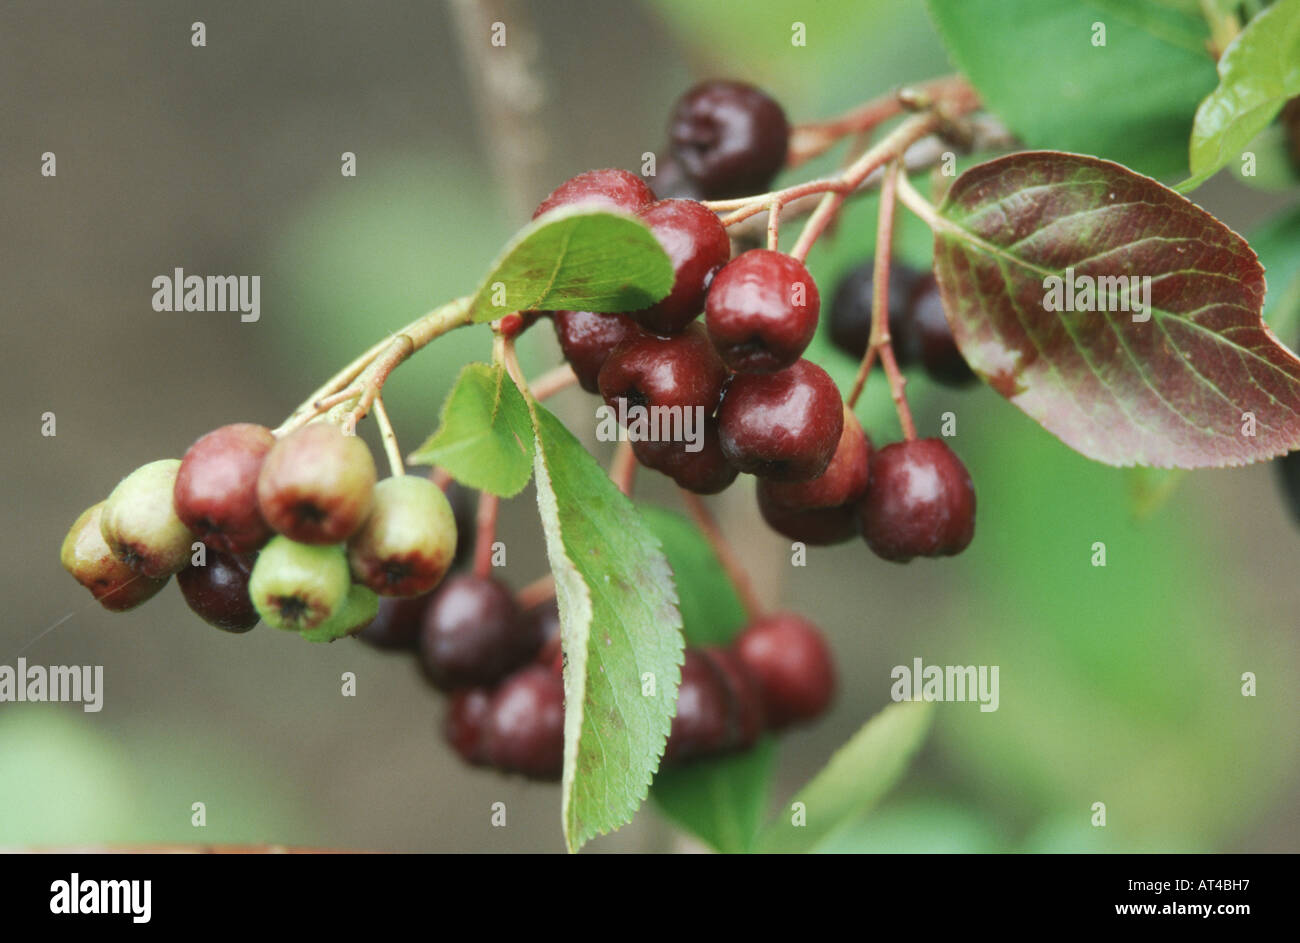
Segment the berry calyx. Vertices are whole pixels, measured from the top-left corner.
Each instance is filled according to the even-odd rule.
[[[950,328],[937,281],[932,274],[927,274],[917,280],[909,301],[909,315],[903,332],[901,348],[906,350],[908,361],[920,363],[932,379],[949,386],[958,387],[969,385],[977,378],[960,353]]]
[[[709,336],[724,362],[733,370],[744,373],[769,373],[789,367],[801,356],[815,334],[820,308],[820,298],[814,281],[803,264],[789,255],[768,249],[755,249],[744,253],[725,265],[718,273],[710,286],[705,307],[705,319]]]
[[[249,583],[254,562],[252,557],[227,554],[209,547],[204,565],[198,566],[191,564],[177,574],[177,581],[187,605],[193,612],[210,625],[231,633],[242,633],[251,630],[260,619],[249,593]]]
[[[718,404],[727,376],[725,368],[702,328],[696,325],[681,333],[666,337],[642,334],[627,339],[612,351],[599,373],[599,389],[606,403],[621,413],[635,407],[684,408],[702,408],[705,415],[711,414]]]
[[[326,421],[316,421],[296,430],[277,442],[266,456],[257,484],[258,504],[264,519],[275,531],[302,544],[333,544],[347,540],[361,527],[370,509],[376,474],[373,458],[363,441],[354,435],[345,435],[337,425]]]
[[[863,536],[872,552],[886,560],[906,562],[917,556],[932,557],[954,555],[965,549],[973,538],[975,522],[975,495],[969,472],[944,441],[938,439],[922,439],[892,443],[872,455],[869,485],[858,507]]]
[[[697,650],[687,648],[682,668],[676,706],[663,759],[664,764],[678,763],[719,752],[732,744],[732,729],[730,696],[723,675],[713,662]]]
[[[471,765],[480,766],[487,764],[483,740],[484,729],[493,692],[485,688],[468,688],[453,693],[450,698],[444,724],[444,737],[462,759]]]
[[[103,539],[115,556],[140,573],[156,579],[163,579],[181,570],[188,562],[195,536],[175,513],[172,496],[181,460],[165,459],[141,466],[119,482],[102,507],[100,522]]]
[[[514,669],[533,659],[538,641],[522,618],[510,590],[494,579],[461,573],[448,579],[437,592],[425,613],[419,643],[421,663],[431,683],[442,690],[495,683]]]
[[[204,435],[194,443],[182,458],[173,493],[174,509],[181,521],[210,547],[228,553],[240,554],[258,550],[274,533],[262,518],[257,501],[257,481],[264,459],[276,442],[270,430],[257,424],[238,423],[223,426]]]
[[[443,578],[450,566],[456,550],[457,532],[453,511],[441,488],[428,479],[412,475],[402,475],[381,480],[374,488],[371,509],[366,521],[348,543],[348,559],[354,579],[377,593],[387,596],[415,596],[432,590]]]
[[[482,725],[482,751],[487,762],[503,771],[518,773],[534,779],[549,780],[558,778],[562,772],[564,737],[564,693],[562,683],[549,668],[541,665],[529,665],[505,680],[491,697]]]
[[[331,616],[317,627],[300,629],[300,635],[306,640],[312,642],[330,642],[355,634],[371,622],[377,614],[379,599],[378,595],[368,588],[358,584],[352,584],[349,588],[346,597]]]
[[[834,345],[854,358],[861,358],[868,348],[873,319],[874,261],[869,259],[851,270],[840,279],[832,299],[829,315],[829,336]],[[922,273],[901,263],[891,263],[889,271],[888,298],[888,324],[897,363],[901,366],[908,366],[910,353],[904,340],[912,304],[913,290]]]
[[[760,691],[768,726],[774,729],[813,719],[825,711],[834,695],[835,675],[831,654],[821,633],[812,623],[792,613],[779,613],[760,618],[747,627],[734,641],[734,649],[740,661],[756,680]]]
[[[596,313],[576,311],[556,311],[553,318],[557,339],[566,360],[573,369],[582,388],[591,393],[599,393],[598,374],[613,349],[625,340],[641,334],[641,329],[626,315]]]
[[[60,559],[63,566],[105,609],[115,612],[123,612],[132,609],[156,595],[166,585],[167,579],[148,578],[134,570],[115,555],[104,540],[101,531],[101,519],[104,501],[82,512],[68,532],[61,547]]]
[[[732,465],[742,471],[781,481],[802,481],[824,473],[840,441],[844,420],[843,405],[834,382],[824,370],[809,361],[801,359],[787,369],[771,374],[738,374],[731,379],[717,413],[722,451]]]
[[[672,334],[683,330],[702,310],[710,279],[730,258],[731,246],[725,229],[716,215],[700,203],[689,200],[667,199],[654,203],[639,212],[642,221],[647,225],[671,260],[675,273],[673,286],[668,295],[652,306],[629,314],[631,318],[647,330],[660,335]]]
[[[565,181],[541,202],[533,214],[534,219],[546,212],[563,206],[588,205],[594,208],[606,208],[634,214],[655,200],[655,195],[640,177],[620,169],[598,169],[582,173]]]
[[[249,593],[255,607],[263,620],[273,627],[290,631],[312,629],[324,623],[339,610],[349,595],[350,581],[346,556],[340,546],[315,546],[299,543],[281,535],[273,538],[259,554],[249,581]]]
[[[669,124],[669,139],[673,155],[707,199],[722,199],[765,192],[784,165],[788,149],[789,127],[785,114],[778,103],[758,88],[742,82],[717,80],[700,83],[690,89],[676,102]]]
[[[425,611],[433,594],[427,593],[419,596],[409,597],[386,597],[379,600],[376,614],[372,621],[357,633],[357,638],[373,647],[383,650],[409,652],[417,650],[419,635]]]

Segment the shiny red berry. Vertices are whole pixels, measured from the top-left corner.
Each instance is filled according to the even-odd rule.
[[[642,334],[627,339],[612,351],[598,375],[600,392],[609,406],[626,411],[633,407],[701,408],[706,416],[711,414],[719,402],[727,375],[725,368],[702,328],[694,324],[689,330],[667,337]]]
[[[682,440],[632,442],[633,452],[641,463],[672,478],[679,487],[698,494],[717,494],[729,487],[739,473],[722,452],[716,418],[707,415],[694,442]]]
[[[419,643],[421,662],[427,676],[435,687],[445,691],[460,687],[493,684],[512,670],[530,660],[536,653],[536,639],[522,619],[510,589],[495,580],[466,573],[448,578],[437,591],[425,612]]]
[[[775,729],[813,719],[824,712],[834,696],[835,675],[831,653],[821,633],[812,623],[792,613],[779,613],[761,618],[750,625],[737,638],[733,646],[741,662],[757,680],[762,696],[768,727]]]
[[[276,442],[269,429],[249,422],[221,426],[198,439],[184,455],[178,471],[173,494],[175,512],[184,524],[209,546],[227,553],[246,553],[262,548],[274,532],[262,518],[257,502],[257,481],[265,458]]]
[[[870,479],[866,492],[858,507],[863,536],[874,553],[889,561],[906,562],[917,556],[932,557],[954,555],[965,549],[973,538],[975,523],[975,492],[967,469],[943,440],[935,438],[891,443],[872,455]]]
[[[655,195],[639,176],[618,169],[599,169],[582,173],[564,182],[542,201],[533,214],[534,219],[546,212],[564,206],[586,205],[595,208],[606,208],[632,214],[637,212],[655,200]]]
[[[493,695],[483,721],[482,748],[486,763],[507,772],[518,773],[533,779],[550,780],[558,779],[562,771],[564,738],[564,693],[562,683],[547,666],[529,665],[502,682]]]
[[[709,335],[724,362],[733,370],[744,373],[770,373],[788,367],[798,360],[815,333],[820,309],[820,300],[816,284],[802,263],[786,254],[766,249],[754,249],[740,255],[722,268],[711,283],[706,303],[705,318]]]
[[[177,574],[177,581],[186,602],[193,612],[211,625],[229,632],[240,633],[249,631],[257,624],[260,618],[249,594],[249,584],[253,563],[252,556],[227,555],[209,547],[206,554],[206,563],[201,566],[190,565]]]
[[[804,359],[774,374],[738,374],[731,379],[717,413],[722,450],[730,462],[741,471],[781,481],[802,481],[824,473],[840,441],[844,419],[842,402],[833,380],[820,367]]]
[[[599,393],[598,374],[613,349],[626,340],[643,333],[640,327],[626,315],[604,314],[576,311],[556,311],[553,320],[557,339],[566,360],[573,369],[582,388],[591,393]]]
[[[727,748],[732,741],[731,706],[725,679],[713,662],[697,650],[687,649],[682,667],[676,707],[663,760],[665,764],[677,763],[719,752]]]
[[[930,377],[948,386],[959,387],[969,385],[977,378],[959,351],[949,325],[937,281],[931,273],[917,280],[910,299],[909,315],[902,333],[899,350],[906,350],[907,361],[921,364]]]
[[[725,229],[715,214],[700,203],[689,200],[667,199],[651,204],[638,214],[655,236],[672,262],[675,275],[673,285],[668,295],[652,306],[629,314],[641,326],[655,334],[671,334],[681,331],[702,311],[708,286],[716,271],[728,261],[732,249]]]
[[[700,83],[686,92],[675,105],[669,124],[669,135],[672,151],[687,175],[708,199],[721,199],[765,192],[785,163],[789,136],[788,122],[779,104],[758,88],[741,82],[720,80]]]

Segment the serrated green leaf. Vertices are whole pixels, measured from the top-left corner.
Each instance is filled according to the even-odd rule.
[[[1300,95],[1300,0],[1279,0],[1275,4],[1252,19],[1225,50],[1218,63],[1219,85],[1200,105],[1197,110],[1190,142],[1190,177],[1177,187],[1183,193],[1199,185],[1240,154],[1273,119],[1288,99]]]
[[[775,742],[766,737],[751,749],[739,754],[697,761],[680,767],[659,771],[651,790],[658,806],[671,820],[717,850],[728,854],[749,852],[766,815],[775,760]],[[747,618],[741,600],[707,540],[693,523],[682,515],[656,507],[640,506],[641,514],[662,544],[674,576],[686,643],[691,646],[726,645],[743,627]]]
[[[1195,105],[1215,87],[1215,67],[1203,44],[1209,30],[1203,20],[1184,8],[1155,0],[928,0],[929,8],[955,64],[971,79],[990,111],[998,115],[1028,147],[1076,151],[1112,159],[1154,176],[1184,175],[1187,167],[1186,135],[1190,134]],[[1105,24],[1105,45],[1094,45],[1095,23]]]
[[[759,835],[757,849],[766,853],[799,853],[812,851],[822,840],[860,819],[899,779],[924,740],[932,722],[934,705],[928,701],[891,704],[861,727],[847,743],[838,750],[824,768],[795,795],[790,804],[801,803],[804,824],[796,825],[789,807]]]
[[[612,313],[640,310],[667,296],[675,279],[672,263],[655,237],[643,223],[627,215],[578,206],[551,211],[521,229],[508,244],[473,297],[470,316],[474,322],[492,321],[512,311],[565,309]]]
[[[435,464],[445,469],[460,483],[504,497],[511,497],[519,493],[531,478],[534,441],[532,423],[526,403],[513,382],[507,378],[503,367],[478,363],[466,365],[444,405],[438,431],[408,458],[412,464]]]
[[[666,742],[675,703],[684,648],[671,571],[658,542],[629,501],[561,422],[531,398],[528,403],[536,431],[535,469],[538,504],[556,589],[565,659],[565,734],[562,819],[566,845],[574,852],[592,838],[626,824],[644,800]],[[654,696],[643,695],[643,679],[647,673],[654,677]]]

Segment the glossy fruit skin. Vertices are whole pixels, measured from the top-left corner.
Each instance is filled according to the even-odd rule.
[[[257,481],[264,460],[276,441],[270,430],[257,424],[239,423],[223,426],[204,435],[191,446],[182,459],[173,491],[174,509],[177,515],[196,536],[211,548],[232,554],[248,553],[263,547],[274,533],[262,518],[257,501]]]
[[[490,705],[492,701],[492,690],[477,687],[455,691],[450,697],[443,727],[444,738],[464,761],[475,766],[484,766],[487,762],[484,746],[484,730]]]
[[[451,566],[457,543],[456,523],[452,509],[441,488],[426,478],[413,475],[402,475],[381,480],[374,488],[371,510],[365,522],[348,543],[349,563],[354,580],[385,596],[416,596],[430,591],[439,584]]]
[[[357,633],[357,638],[371,646],[382,650],[400,652],[415,652],[418,648],[418,640],[425,611],[432,597],[432,592],[412,597],[386,597],[379,600],[377,612],[373,620]]]
[[[664,335],[680,332],[702,312],[709,283],[714,275],[730,258],[731,246],[725,229],[716,215],[700,203],[691,200],[667,199],[652,204],[640,212],[641,219],[651,230],[671,260],[675,274],[673,286],[668,295],[652,306],[628,315],[641,326],[652,333]]]
[[[754,744],[765,730],[766,722],[761,689],[756,678],[733,649],[715,646],[701,648],[701,653],[708,658],[724,680],[729,699],[727,748],[745,749]]]
[[[950,328],[937,282],[932,274],[927,274],[917,280],[909,301],[909,315],[903,335],[902,349],[906,350],[908,362],[920,363],[930,377],[943,384],[954,387],[968,386],[977,378],[960,353]]]
[[[101,535],[114,554],[133,569],[151,578],[163,579],[183,569],[188,563],[195,537],[175,513],[172,496],[181,460],[167,459],[149,463],[136,469],[118,484],[103,505],[100,516]]]
[[[863,535],[872,552],[886,560],[906,562],[917,556],[932,557],[954,555],[965,549],[973,538],[975,523],[975,495],[969,472],[942,439],[921,439],[916,441],[891,443],[872,455],[870,483],[858,507]]]
[[[820,299],[815,282],[801,262],[784,253],[762,248],[745,252],[725,265],[714,278],[706,299],[705,320],[709,336],[725,364],[735,371],[743,373],[771,373],[791,366],[803,353],[815,334],[820,308]]]
[[[836,386],[824,370],[809,361],[801,359],[785,370],[770,374],[738,374],[731,379],[717,413],[722,451],[730,463],[741,471],[780,481],[803,481],[820,475],[826,470],[840,440],[844,420],[843,405]]]
[[[641,464],[669,476],[680,487],[697,494],[708,495],[720,493],[732,484],[738,475],[737,469],[731,465],[722,451],[716,417],[706,416],[704,422],[699,451],[689,452],[685,441],[638,441],[632,443],[633,452]]]
[[[257,491],[259,508],[265,521],[277,532],[301,543],[317,545],[339,543],[347,540],[360,528],[370,510],[377,475],[373,459],[364,442],[354,435],[346,435],[333,422],[317,421],[298,429],[279,440],[267,455],[258,479]]]
[[[123,612],[132,609],[156,595],[167,584],[167,578],[156,579],[143,576],[115,556],[103,538],[101,530],[101,518],[104,501],[82,512],[67,534],[61,547],[60,559],[63,566],[106,609],[113,612]]]
[[[346,556],[340,546],[314,546],[298,543],[282,536],[273,538],[259,554],[249,581],[249,594],[259,614],[268,625],[290,631],[312,629],[326,622],[347,600],[350,582]]]
[[[529,665],[506,679],[493,694],[483,723],[482,748],[486,761],[495,768],[541,780],[557,780],[562,772],[564,737],[564,687],[547,666]]]
[[[193,612],[210,625],[228,632],[243,633],[252,629],[260,619],[249,594],[249,582],[254,561],[253,555],[239,556],[223,553],[209,546],[205,566],[190,565],[177,574],[177,581],[186,603]]]
[[[768,727],[778,729],[815,718],[827,709],[835,693],[835,674],[831,654],[822,634],[812,623],[792,613],[777,613],[757,620],[745,629],[734,642],[734,649],[740,660],[756,680],[761,694]]]
[[[856,504],[865,492],[869,478],[870,441],[846,404],[844,411],[844,425],[839,443],[828,467],[820,476],[803,482],[777,482],[762,478],[757,482],[756,494],[761,516],[772,529],[793,541],[819,546],[838,544],[860,536]]]
[[[491,685],[534,657],[537,641],[520,614],[512,594],[505,586],[492,579],[465,573],[448,578],[437,592],[425,613],[419,643],[421,662],[427,677],[434,686],[444,691],[467,686]]]
[[[599,169],[584,172],[565,181],[541,202],[533,214],[534,219],[546,212],[564,206],[588,205],[594,208],[606,208],[633,214],[654,201],[656,196],[639,176],[617,169]]]
[[[829,546],[847,542],[860,536],[859,522],[856,506],[851,504],[822,508],[793,509],[772,500],[762,489],[762,480],[756,493],[760,514],[767,525],[774,531],[790,540],[812,546]]]
[[[663,758],[664,764],[673,764],[720,752],[732,744],[732,709],[725,679],[713,662],[696,649],[686,649],[675,713]]]
[[[642,334],[640,327],[626,315],[593,313],[576,311],[556,311],[553,320],[557,339],[566,360],[573,369],[582,388],[590,393],[599,393],[598,374],[613,349],[625,340]]]
[[[669,139],[673,154],[707,199],[723,199],[765,192],[784,165],[788,148],[789,126],[781,106],[759,89],[742,82],[718,80],[700,83],[686,92],[675,105],[669,124]]]
[[[642,334],[624,341],[611,352],[599,374],[599,389],[607,405],[619,410],[620,399],[630,408],[635,406],[701,408],[707,416],[718,406],[727,377],[726,370],[704,331],[698,324],[679,334],[664,337]]]
[[[874,261],[870,259],[847,272],[837,284],[829,312],[829,335],[834,346],[853,357],[861,358],[867,350],[872,324]],[[910,365],[911,352],[905,340],[915,286],[923,273],[908,266],[893,262],[890,267],[888,291],[889,327],[896,359],[900,367]]]
[[[379,596],[367,587],[355,583],[350,586],[344,599],[331,616],[322,623],[312,628],[302,628],[299,633],[306,641],[321,643],[331,642],[356,634],[371,622],[378,613]]]

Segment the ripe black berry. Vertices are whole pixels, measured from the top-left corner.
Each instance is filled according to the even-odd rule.
[[[482,749],[486,762],[504,771],[518,773],[534,779],[550,780],[558,778],[562,772],[564,737],[564,693],[562,683],[547,666],[529,665],[505,680],[494,693],[485,715],[482,730]]]
[[[576,311],[556,311],[553,320],[557,339],[566,360],[573,369],[583,389],[591,393],[598,393],[598,373],[613,349],[625,340],[642,333],[638,325],[626,315],[593,313]]]
[[[664,764],[677,763],[718,752],[727,748],[732,742],[731,703],[725,679],[714,663],[697,650],[687,649],[682,667],[676,709],[663,759]]]
[[[485,688],[468,688],[453,693],[449,700],[444,726],[444,737],[466,763],[477,766],[485,765],[487,761],[484,746],[484,730],[493,693]]]
[[[173,493],[174,509],[178,517],[208,546],[227,553],[242,554],[260,549],[274,533],[262,518],[257,501],[257,482],[264,460],[276,441],[270,430],[257,424],[237,423],[218,428],[198,439],[185,454],[178,471]]]
[[[709,282],[715,273],[730,258],[731,246],[726,231],[716,215],[700,203],[689,200],[669,199],[653,203],[640,212],[641,219],[651,230],[672,262],[675,274],[673,287],[667,296],[648,308],[628,314],[642,327],[657,334],[672,334],[682,330],[702,311]]]
[[[205,566],[190,565],[177,575],[177,581],[187,604],[194,613],[213,626],[230,632],[241,633],[251,630],[260,619],[249,593],[249,585],[253,564],[253,557],[224,554],[209,546]]]
[[[536,654],[536,639],[520,615],[513,596],[508,588],[493,579],[462,573],[448,579],[439,589],[425,612],[419,643],[421,663],[430,681],[441,690],[494,683]]]
[[[871,330],[874,276],[874,260],[868,260],[845,274],[838,284],[832,300],[829,317],[829,333],[833,344],[852,357],[861,358],[867,350]],[[888,292],[889,328],[899,366],[907,366],[909,353],[903,343],[914,287],[921,273],[905,265],[894,263],[890,266]]]
[[[609,356],[599,374],[599,388],[607,404],[619,410],[620,400],[624,401],[623,409],[634,407],[688,408],[701,407],[706,415],[711,414],[718,404],[727,375],[725,368],[702,328],[694,324],[689,330],[668,337],[640,334],[623,341]]]
[[[746,373],[768,373],[786,368],[798,360],[815,333],[820,305],[817,287],[804,265],[789,255],[767,249],[755,249],[744,253],[724,266],[715,277],[708,293],[705,312],[708,333],[724,362],[733,370]]]
[[[737,478],[738,472],[722,452],[717,421],[713,416],[706,416],[697,452],[688,451],[687,442],[675,440],[663,441],[639,441],[632,444],[633,452],[641,463],[670,477],[678,486],[698,494],[716,494],[726,489]]]
[[[589,205],[595,208],[606,208],[634,214],[655,200],[655,195],[638,176],[619,169],[600,169],[585,172],[567,180],[558,187],[538,206],[533,215],[534,219],[548,211],[562,206]]]
[[[819,367],[804,359],[774,374],[738,374],[731,379],[717,413],[722,451],[738,470],[781,481],[801,481],[824,473],[840,441],[844,419],[842,402],[833,380]]]
[[[263,518],[276,531],[300,543],[313,544],[332,544],[347,540],[360,528],[370,510],[376,475],[373,459],[363,441],[354,435],[346,435],[336,424],[318,420],[298,429],[277,442],[266,457],[258,481],[258,502]]]
[[[968,385],[977,378],[960,353],[949,326],[937,281],[932,274],[926,274],[916,281],[910,300],[910,310],[902,333],[900,349],[905,350],[908,362],[921,364],[932,378],[946,385],[957,387]]]
[[[870,479],[866,492],[858,507],[863,535],[873,552],[889,561],[906,562],[917,556],[932,557],[954,555],[965,549],[973,537],[975,522],[975,494],[968,470],[940,438],[891,443],[872,455]]]
[[[766,191],[785,163],[788,146],[789,126],[781,106],[762,91],[746,83],[731,81],[708,81],[692,87],[676,103],[669,124],[670,145],[674,156],[707,199],[723,199]]]
[[[812,719],[824,712],[834,695],[835,675],[830,652],[819,630],[807,620],[790,613],[780,613],[759,619],[746,628],[735,641],[734,648],[741,662],[757,680],[761,692],[768,726],[775,729]]]

